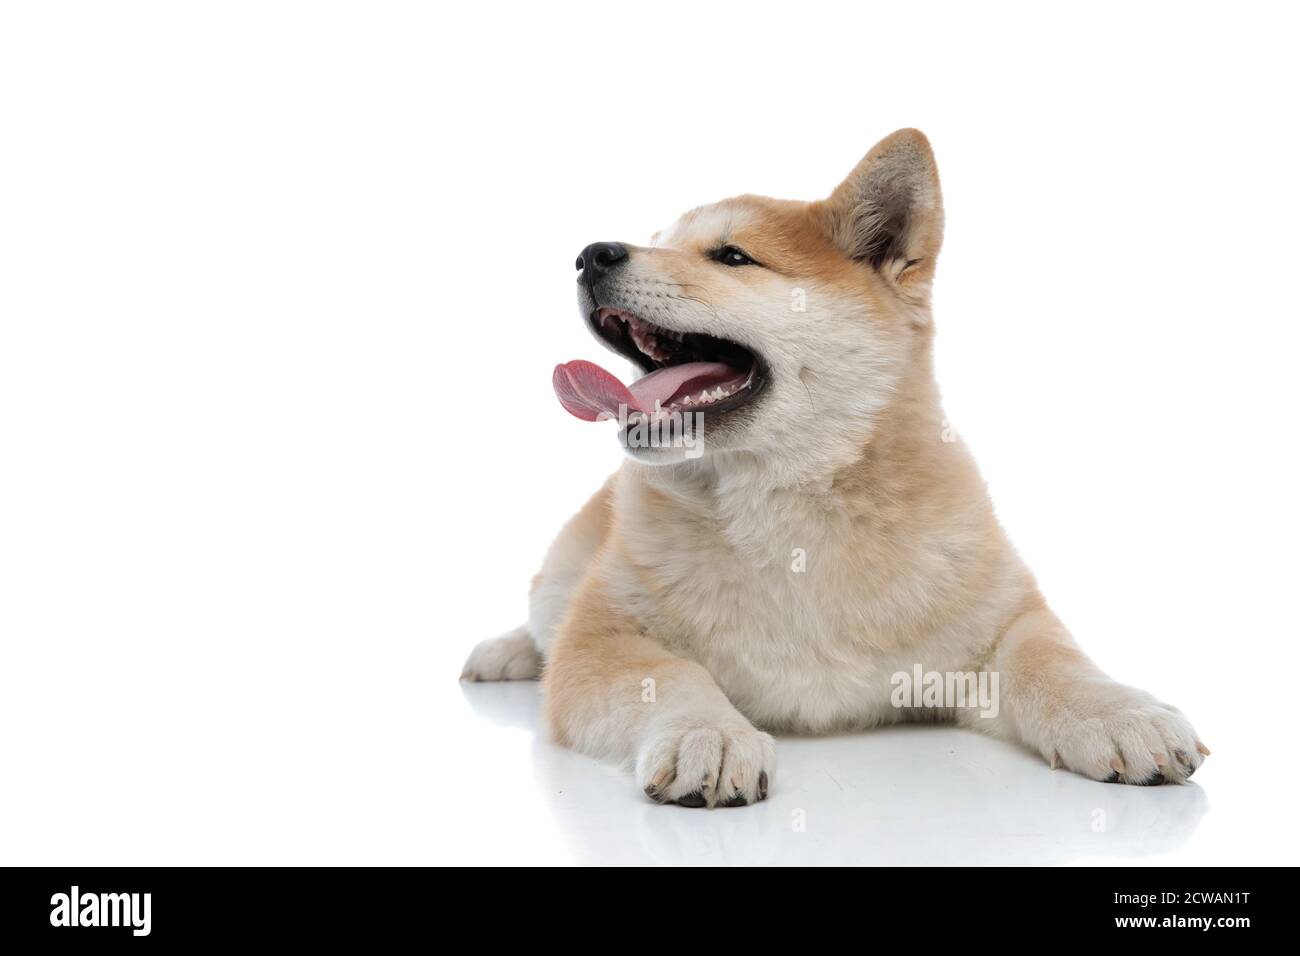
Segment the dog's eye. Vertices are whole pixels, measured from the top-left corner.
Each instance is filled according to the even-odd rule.
[[[734,267],[758,264],[741,250],[731,245],[720,247],[712,256],[715,260],[725,265]]]

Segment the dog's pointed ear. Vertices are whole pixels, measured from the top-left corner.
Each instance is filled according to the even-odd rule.
[[[928,285],[943,238],[943,207],[937,167],[928,139],[917,129],[900,129],[876,144],[825,202],[834,242],[853,258],[867,264],[900,288],[921,291]]]

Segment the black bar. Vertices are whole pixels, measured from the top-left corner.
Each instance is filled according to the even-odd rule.
[[[754,874],[705,872],[598,881],[596,892],[560,890],[563,920],[537,918],[557,906],[551,880],[513,885],[508,873],[449,873],[431,869],[239,868],[6,868],[0,913],[4,942],[152,945],[151,941],[209,944],[258,941],[395,943],[421,937],[438,942],[454,926],[456,935],[484,928],[494,942],[515,932],[538,934],[573,925],[580,939],[590,939],[590,929],[625,922],[629,941],[643,933],[674,932],[674,926],[645,926],[649,919],[691,920],[722,905],[752,907],[797,925],[810,919],[873,939],[916,934],[918,913],[971,942],[1041,931],[1049,938],[1185,942],[1195,935],[1229,944],[1258,929],[1280,931],[1291,925],[1282,911],[1294,878],[1289,869],[1196,868],[1178,869],[875,869],[831,879],[831,890],[819,879],[786,879],[782,873]],[[118,926],[53,925],[66,920],[59,907],[75,885],[86,921],[117,918]],[[141,919],[148,893],[148,923]],[[568,878],[585,885],[582,873]]]

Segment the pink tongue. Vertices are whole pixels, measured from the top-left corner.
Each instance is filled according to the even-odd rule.
[[[596,421],[604,417],[617,418],[620,404],[631,410],[641,409],[635,396],[613,375],[595,364],[584,360],[575,360],[564,364],[557,365],[553,374],[553,387],[562,406],[574,416],[586,421]]]
[[[574,416],[586,421],[596,421],[604,417],[619,418],[619,405],[624,405],[630,411],[653,412],[657,400],[663,407],[679,392],[691,393],[735,379],[740,373],[723,363],[709,362],[686,363],[658,370],[634,382],[630,389],[609,372],[591,362],[576,360],[555,367],[552,385],[563,407]]]

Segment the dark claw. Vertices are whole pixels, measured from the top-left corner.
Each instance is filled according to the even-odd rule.
[[[727,807],[738,807],[747,805],[747,801],[744,795],[738,792],[732,798],[725,802],[722,806]]]
[[[766,798],[768,789],[768,777],[766,771],[761,771],[759,779],[759,800],[762,800]]]
[[[679,806],[693,808],[700,808],[706,806],[706,800],[702,791],[695,791],[678,798],[676,802]]]
[[[1175,750],[1174,755],[1185,772],[1185,777],[1190,778],[1195,772],[1197,768],[1193,764],[1187,753],[1180,750]]]
[[[1120,777],[1118,772],[1112,772],[1111,775],[1104,779],[1102,782],[1109,783],[1120,783]]]
[[[664,802],[660,791],[653,784],[645,787],[644,791],[647,797],[653,801],[661,804]]]
[[[1151,786],[1163,784],[1165,779],[1163,775],[1160,771],[1156,771],[1150,776],[1144,780],[1140,781],[1137,785],[1144,786]]]

